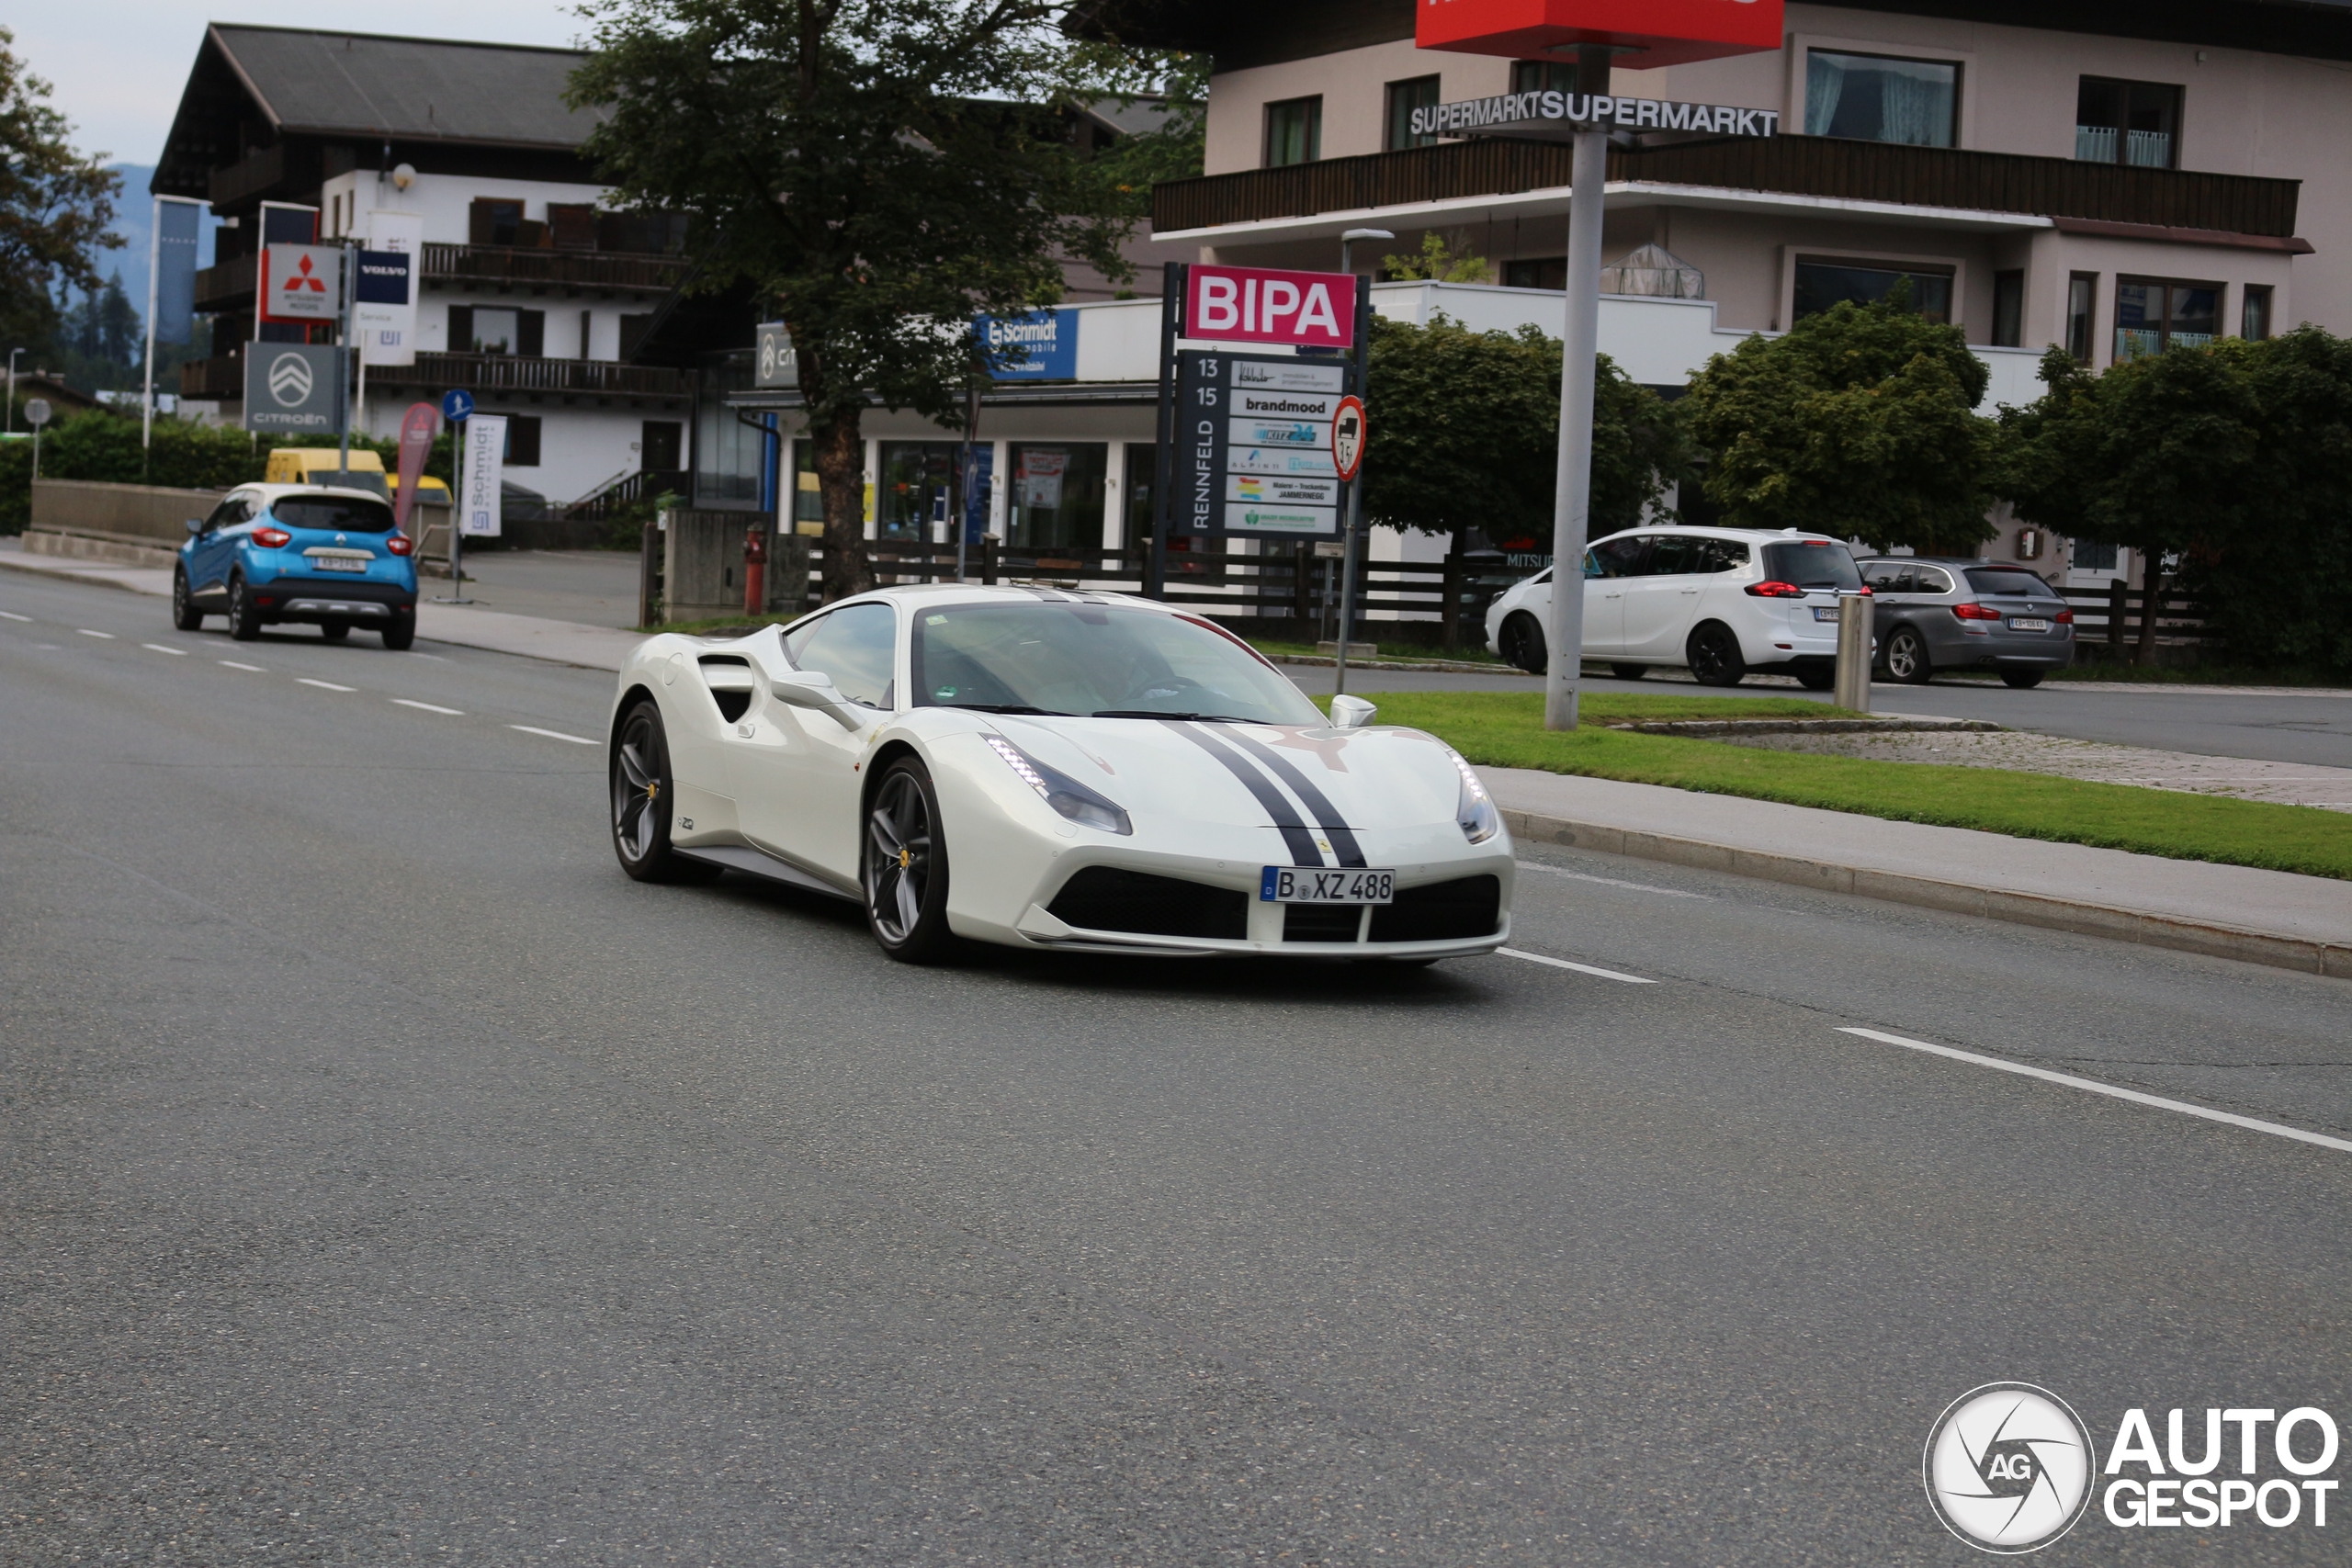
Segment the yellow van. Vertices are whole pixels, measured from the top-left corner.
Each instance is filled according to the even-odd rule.
[[[332,484],[330,476],[341,469],[341,455],[335,447],[274,448],[267,461],[264,482],[277,484]],[[388,498],[398,498],[399,475],[387,473],[379,457],[374,452],[356,448],[349,453],[349,473],[374,476],[374,479],[358,479],[356,487],[376,491],[379,483]],[[447,485],[436,477],[425,476],[419,479],[419,496],[425,503],[447,506],[452,502]]]

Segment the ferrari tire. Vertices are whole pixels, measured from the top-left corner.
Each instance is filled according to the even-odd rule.
[[[1548,665],[1547,644],[1543,627],[1530,613],[1515,612],[1507,618],[1498,636],[1498,652],[1506,661],[1531,674],[1544,674]]]
[[[228,597],[228,619],[232,638],[241,641],[258,640],[264,622],[243,574],[232,576]]]
[[[933,784],[920,759],[904,755],[883,772],[868,802],[861,857],[861,877],[869,928],[878,945],[892,958],[913,964],[937,962],[953,942],[946,918],[949,870]]]
[[[652,700],[643,700],[628,711],[618,729],[609,761],[613,841],[623,870],[635,880],[652,883],[707,883],[720,875],[720,867],[680,855],[672,848],[670,824],[675,785],[659,707]]]
[[[1728,687],[1742,683],[1747,671],[1736,635],[1718,620],[1702,623],[1691,632],[1686,645],[1686,660],[1698,684]]]
[[[201,629],[204,618],[203,612],[194,604],[190,586],[184,568],[175,568],[172,596],[172,613],[175,628],[182,632],[196,632]]]

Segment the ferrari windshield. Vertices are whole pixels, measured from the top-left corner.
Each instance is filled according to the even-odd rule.
[[[1291,682],[1237,639],[1198,619],[1096,602],[968,604],[919,611],[915,617],[910,670],[917,705],[1110,717],[1191,716],[1278,724],[1321,724],[1323,716]]]

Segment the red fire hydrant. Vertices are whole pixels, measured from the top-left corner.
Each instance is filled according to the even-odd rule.
[[[747,530],[744,546],[745,608],[747,615],[757,615],[764,612],[764,572],[766,555],[764,528],[755,524]]]

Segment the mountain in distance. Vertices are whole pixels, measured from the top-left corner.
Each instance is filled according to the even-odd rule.
[[[143,322],[147,307],[153,202],[148,189],[155,166],[117,163],[107,167],[122,178],[114,218],[107,231],[124,239],[122,248],[98,251],[95,263],[101,276],[119,276],[127,296]],[[200,268],[214,265],[214,235],[220,224],[207,210],[200,225],[197,265]]]

